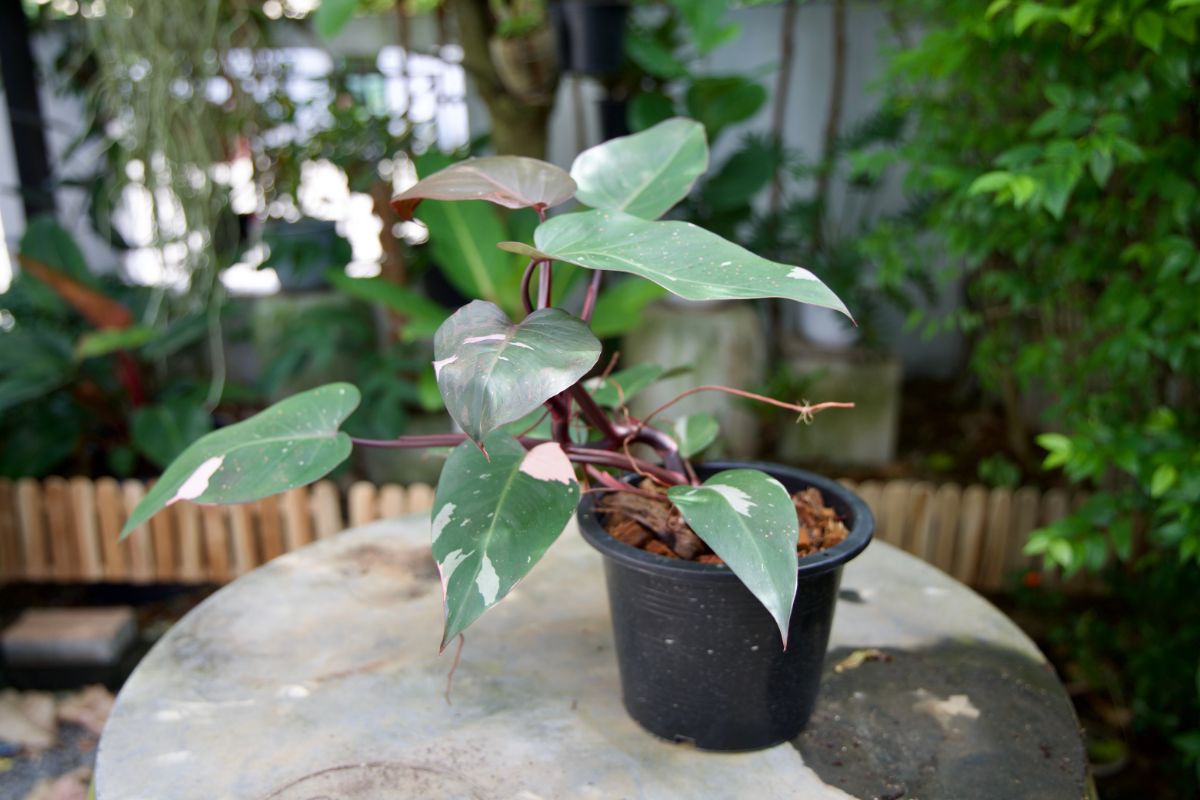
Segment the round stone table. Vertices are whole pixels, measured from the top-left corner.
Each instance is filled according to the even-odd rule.
[[[596,798],[792,798],[1068,800],[1087,796],[1087,767],[1070,700],[1035,647],[1010,621],[977,595],[921,561],[877,541],[845,570],[820,701],[808,729],[791,743],[751,754],[710,754],[658,740],[634,725],[622,708],[599,556],[571,528],[516,590],[470,629],[449,697],[445,698],[453,647],[438,657],[442,598],[428,543],[428,518],[415,516],[359,528],[278,559],[217,592],[183,619],[154,647],[123,688],[100,742],[95,777],[96,800],[391,800],[398,798],[513,800]]]

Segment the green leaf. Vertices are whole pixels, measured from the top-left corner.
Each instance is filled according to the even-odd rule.
[[[208,331],[209,321],[206,313],[198,313],[187,316],[180,317],[172,321],[141,348],[141,355],[144,359],[152,361],[167,358],[204,338]]]
[[[1032,25],[1040,21],[1056,18],[1057,14],[1055,10],[1039,3],[1027,2],[1020,5],[1015,12],[1013,25],[1014,33],[1019,36]]]
[[[582,203],[596,208],[623,212],[645,219],[656,219],[686,197],[695,181],[708,168],[708,151],[703,127],[695,121],[673,117],[645,131],[607,141],[580,154],[572,165],[571,174],[578,186],[577,196]]]
[[[690,458],[702,451],[714,442],[719,434],[719,424],[715,416],[708,414],[694,414],[675,420],[672,424],[668,432],[678,445],[680,453],[684,458]]]
[[[562,168],[534,158],[508,155],[474,158],[456,163],[425,178],[392,199],[391,206],[403,220],[411,219],[414,209],[425,199],[450,201],[483,200],[512,209],[528,207],[542,209],[559,205],[574,196],[576,189],[575,181]]]
[[[343,270],[335,269],[326,273],[327,280],[335,288],[353,297],[369,302],[378,302],[403,316],[406,322],[402,331],[402,338],[406,341],[430,338],[449,315],[449,311],[437,303],[414,291],[380,276],[368,278],[350,278]]]
[[[1072,439],[1064,435],[1056,433],[1044,433],[1037,436],[1036,440],[1039,445],[1049,452],[1043,463],[1043,468],[1052,469],[1064,465],[1070,459],[1073,449]]]
[[[728,159],[716,174],[706,181],[700,194],[704,202],[712,211],[721,212],[747,207],[753,197],[771,183],[780,165],[780,154],[778,148],[757,140],[752,140]]]
[[[615,408],[627,404],[629,400],[659,379],[665,372],[664,368],[653,364],[641,364],[616,372],[606,378],[593,378],[585,383],[585,387],[599,405]]]
[[[487,457],[468,441],[458,446],[449,456],[438,483],[432,514],[432,551],[440,572],[445,602],[445,623],[442,648],[503,597],[523,578],[565,529],[573,514],[581,492],[571,465],[557,442],[544,443],[527,452],[514,438],[498,431],[484,441]]]
[[[728,9],[727,0],[675,0],[675,5],[689,28],[698,53],[704,55],[736,38],[741,32],[740,26],[735,23],[727,23],[723,21]]]
[[[588,268],[630,273],[649,279],[676,295],[690,300],[783,298],[830,308],[850,315],[841,300],[807,269],[767,260],[691,223],[648,221],[616,211],[594,211],[561,215],[541,224],[535,234],[536,249],[519,243],[503,242],[501,248],[537,257],[548,257]]]
[[[687,74],[687,68],[672,52],[669,48],[652,35],[646,34],[631,34],[626,37],[625,50],[631,61],[649,75],[666,80],[671,80],[682,77]]]
[[[438,331],[434,339],[436,377],[449,414],[477,444],[498,427],[527,415],[551,397],[570,387],[591,369],[599,358],[602,346],[583,322],[556,308],[538,309],[516,325],[499,308],[484,301],[473,301],[451,316]]]
[[[979,176],[971,183],[967,190],[968,195],[974,195],[986,193],[991,193],[1005,189],[1011,184],[1012,177],[1011,173],[1004,171],[992,171]]]
[[[449,282],[464,296],[482,298],[508,306],[502,300],[503,275],[500,268],[505,266],[504,259],[496,256],[494,245],[507,239],[507,231],[495,211],[485,203],[479,202],[461,203],[432,203],[422,207],[421,220],[429,229],[429,245],[433,258]]]
[[[767,93],[764,87],[747,78],[740,76],[726,76],[697,79],[689,88],[686,95],[686,105],[689,115],[702,123],[707,131],[709,140],[714,141],[725,128],[750,119],[763,107],[767,99]]]
[[[351,19],[358,7],[358,0],[322,0],[313,15],[313,25],[318,34],[325,39],[330,39],[336,36]]]
[[[122,329],[110,329],[88,332],[81,336],[75,347],[75,355],[79,360],[108,355],[118,351],[135,349],[152,340],[156,334],[154,330],[143,326],[136,325]]]
[[[92,288],[96,288],[96,278],[91,274],[81,251],[71,234],[59,224],[52,215],[40,215],[29,221],[21,238],[19,246],[19,253],[34,259]],[[43,312],[58,316],[69,313],[70,307],[52,288],[23,271],[16,276],[13,286],[20,288],[29,297],[31,304]]]
[[[191,445],[174,461],[132,513],[121,534],[122,538],[163,508],[181,499],[204,503],[230,504],[255,500],[315,481],[344,461],[351,451],[350,437],[338,428],[359,404],[360,394],[354,386],[344,383],[333,383],[294,395],[244,421],[209,433]]]
[[[772,615],[779,627],[786,649],[789,623],[797,585],[797,545],[799,526],[795,507],[786,488],[775,479],[760,471],[749,469],[735,469],[717,473],[698,487],[676,486],[668,489],[668,496],[694,531],[730,568]]]
[[[644,131],[675,116],[674,102],[662,92],[639,92],[630,100],[627,110],[627,123],[630,130],[635,133]]]
[[[1138,41],[1157,54],[1160,50],[1164,34],[1164,21],[1162,16],[1154,11],[1146,10],[1139,14],[1134,22],[1134,34]]]
[[[184,397],[168,402],[137,408],[131,416],[131,436],[133,444],[139,452],[158,467],[165,468],[192,442],[212,430],[212,418],[201,406]]]
[[[1168,464],[1160,464],[1155,470],[1152,476],[1150,493],[1152,497],[1157,498],[1161,497],[1167,493],[1175,484],[1178,478],[1178,472],[1175,466]]]
[[[1093,149],[1089,156],[1089,168],[1093,178],[1098,186],[1102,188],[1105,186],[1112,172],[1113,166],[1113,158],[1110,152],[1098,149]]]
[[[606,284],[596,304],[591,321],[591,327],[596,337],[603,338],[619,336],[640,326],[645,308],[666,294],[662,287],[649,281],[631,277],[618,282],[611,288]]]

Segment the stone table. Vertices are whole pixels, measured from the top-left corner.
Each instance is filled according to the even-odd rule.
[[[980,597],[928,565],[878,541],[845,570],[821,699],[807,731],[790,744],[747,754],[709,754],[658,740],[634,725],[622,708],[599,557],[570,529],[517,589],[470,630],[448,701],[445,692],[454,649],[438,658],[442,597],[428,547],[428,517],[410,517],[359,528],[275,560],[218,592],[186,616],[153,649],[123,688],[99,746],[95,783],[97,800],[376,800],[411,797],[528,800],[559,798],[744,798],[1067,799],[1087,796],[1087,769],[1073,711],[1066,695],[1037,649],[1010,621]]]

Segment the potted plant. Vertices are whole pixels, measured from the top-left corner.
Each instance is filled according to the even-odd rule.
[[[605,555],[627,709],[650,732],[713,749],[741,750],[767,746],[794,736],[807,720],[817,689],[841,565],[866,547],[874,524],[864,504],[834,482],[784,467],[725,464],[694,468],[687,459],[716,436],[710,420],[677,420],[669,431],[655,425],[674,400],[638,420],[625,410],[625,399],[658,373],[643,366],[585,381],[601,359],[601,344],[589,328],[603,277],[613,270],[647,278],[688,300],[779,297],[846,310],[839,299],[810,271],[766,260],[689,223],[656,220],[686,195],[709,161],[703,127],[687,119],[670,119],[640,134],[607,142],[580,155],[570,172],[524,157],[486,157],[461,162],[427,177],[392,201],[397,213],[408,218],[422,200],[485,199],[509,208],[533,207],[543,220],[529,244],[506,242],[501,248],[529,256],[523,291],[527,316],[515,323],[495,304],[474,300],[449,317],[435,333],[433,365],[442,399],[463,432],[375,441],[353,438],[338,428],[359,404],[359,391],[349,384],[330,384],[286,399],[248,420],[202,437],[176,460],[130,516],[126,533],[172,502],[231,503],[248,501],[316,480],[347,458],[353,446],[452,447],[438,484],[432,517],[432,552],[440,572],[445,601],[443,648],[522,580],[577,513],[584,536]],[[549,305],[556,261],[592,270],[579,316]],[[623,517],[648,522],[648,538],[665,557],[615,539],[608,529]],[[844,526],[842,542],[798,561],[798,545],[824,522]],[[772,404],[805,417],[836,404],[788,403],[722,386],[700,386],[685,392],[722,391]],[[574,197],[593,209],[546,218],[545,211]],[[796,494],[814,501],[797,506]]]

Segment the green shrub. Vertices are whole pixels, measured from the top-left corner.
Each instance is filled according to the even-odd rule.
[[[1104,571],[1127,613],[1104,621],[1105,636],[1078,640],[1107,647],[1106,657],[1122,666],[1139,727],[1173,741],[1181,760],[1200,763],[1199,636],[1193,614],[1195,588],[1200,580],[1200,106],[1200,46],[1197,41],[1198,0],[1031,2],[959,0],[901,0],[899,18],[919,23],[919,40],[893,54],[886,83],[892,100],[913,122],[900,148],[859,155],[858,168],[869,173],[897,160],[907,171],[907,187],[925,201],[904,232],[892,226],[874,244],[884,265],[923,263],[912,257],[912,244],[966,278],[966,306],[951,321],[974,334],[973,369],[1004,400],[1016,449],[1033,441],[1020,410],[1022,399],[1043,398],[1045,466],[1099,490],[1077,514],[1034,535],[1028,548],[1067,570]]]

